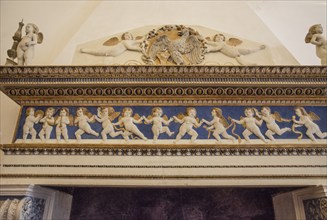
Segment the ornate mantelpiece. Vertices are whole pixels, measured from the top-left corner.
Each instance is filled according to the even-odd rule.
[[[13,184],[9,185],[1,185],[0,192],[0,215],[1,219],[69,219],[72,202],[72,196],[66,193],[51,189],[33,185],[16,185]]]
[[[228,184],[261,185],[281,184],[308,185],[323,183],[326,178],[326,156],[327,146],[326,139],[317,139],[316,143],[305,137],[306,130],[300,130],[303,136],[292,132],[280,137],[275,134],[276,142],[265,143],[252,134],[252,143],[224,140],[218,142],[202,127],[195,129],[199,135],[195,141],[190,144],[190,136],[185,136],[178,142],[174,144],[175,136],[160,135],[157,142],[152,141],[151,125],[140,124],[140,129],[149,140],[133,140],[126,142],[121,138],[108,138],[108,142],[102,143],[100,137],[84,134],[81,141],[77,141],[73,133],[78,129],[72,125],[68,129],[69,139],[66,144],[63,139],[56,143],[55,127],[49,140],[41,142],[37,136],[36,141],[31,141],[29,136],[23,143],[22,138],[22,127],[25,121],[27,108],[32,107],[44,111],[51,106],[57,109],[65,107],[75,116],[78,107],[85,107],[95,115],[98,107],[112,107],[119,113],[125,107],[129,107],[142,116],[151,114],[151,107],[161,107],[170,118],[190,107],[197,109],[198,117],[211,120],[211,109],[216,106],[222,109],[224,117],[230,116],[236,118],[244,115],[243,110],[247,107],[258,107],[267,106],[276,111],[280,112],[281,116],[291,118],[294,114],[294,107],[302,107],[317,114],[322,119],[316,123],[324,133],[326,129],[326,67],[310,66],[260,66],[246,67],[224,66],[43,66],[30,67],[1,67],[1,90],[11,98],[22,106],[13,143],[1,146],[4,155],[2,181],[26,181],[26,177],[37,183],[65,184],[69,183],[88,184],[97,179],[97,184],[167,184],[224,185]],[[172,122],[171,129],[176,135],[179,131],[180,124]],[[241,125],[236,125],[235,134],[241,137],[244,130]],[[95,131],[101,132],[101,123],[90,125]],[[282,125],[291,127],[291,121]],[[40,124],[36,129],[38,134],[41,128]]]

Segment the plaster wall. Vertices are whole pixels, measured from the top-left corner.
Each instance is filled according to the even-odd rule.
[[[319,64],[319,60],[314,56],[314,47],[303,42],[309,26],[320,22],[326,30],[326,1],[320,1],[194,1],[190,2],[186,1],[67,1],[63,2],[49,1],[10,1],[2,0],[0,9],[1,53],[1,64],[5,64],[6,50],[12,46],[12,36],[17,29],[18,23],[22,18],[26,22],[33,22],[37,24],[40,30],[45,36],[43,44],[37,46],[34,65],[56,65],[71,64],[73,53],[77,44],[148,25],[173,24],[198,25],[240,36],[272,46],[284,46],[301,64],[310,65]]]
[[[315,55],[315,49],[313,45],[304,44],[304,40],[308,27],[319,22],[327,29],[327,9],[325,1],[214,1],[113,1],[67,1],[63,2],[49,1],[9,1],[1,0],[0,5],[0,31],[1,35],[0,48],[1,65],[4,65],[7,56],[6,51],[12,44],[12,37],[18,26],[18,22],[22,18],[27,22],[33,22],[37,24],[45,36],[43,44],[36,46],[36,54],[33,63],[37,65],[71,65],[73,54],[77,45],[86,42],[147,25],[172,24],[200,25],[219,30],[266,44],[274,48],[277,47],[285,53],[291,52],[290,57],[294,56],[294,65],[298,62],[302,65],[319,65],[319,60]],[[1,115],[0,122],[0,144],[11,143],[19,107],[13,102],[0,92]]]
[[[231,2],[223,1],[161,1],[157,2],[145,1],[14,1],[0,1],[0,29],[1,35],[0,50],[1,64],[5,64],[6,52],[12,45],[12,35],[16,30],[21,17],[27,22],[35,22],[45,36],[44,43],[36,46],[36,53],[34,61],[35,65],[67,65],[71,64],[73,53],[78,44],[142,26],[157,24],[181,24],[200,25],[219,30],[256,41],[265,43],[272,47],[289,54],[295,64],[312,65],[319,65],[319,60],[315,56],[314,46],[303,43],[305,35],[310,26],[320,22],[326,30],[326,1],[291,1],[287,2],[263,1],[256,2],[236,1]],[[121,169],[112,170],[108,169],[77,169],[55,168],[51,169],[19,168],[3,168],[4,163],[28,164],[36,163],[43,164],[65,163],[71,165],[76,165],[82,162],[87,164],[96,165],[108,164],[107,158],[83,157],[5,156],[1,155],[1,173],[25,172],[32,175],[38,173],[66,172],[67,174],[82,173],[123,173]],[[324,179],[263,179],[233,179],[207,180],[203,179],[182,181],[155,179],[149,180],[136,179],[129,183],[124,180],[110,179],[99,180],[96,184],[103,185],[225,185],[311,185],[326,184]],[[132,164],[173,165],[201,163],[205,161],[210,165],[240,165],[250,158],[239,157],[232,160],[219,158],[213,159],[198,157],[194,160],[181,162],[179,157],[165,158],[139,158],[112,159],[110,163],[115,164],[115,160]],[[6,144],[11,142],[20,107],[2,93],[0,93],[0,144]],[[292,157],[286,161],[283,157],[275,157],[268,160],[264,158],[258,158],[251,160],[251,164],[278,164],[282,161],[291,166],[326,164],[323,159],[315,160],[315,158]],[[1,184],[24,183],[92,185],[96,183],[91,179],[77,179],[73,180],[57,179],[36,179],[30,178],[25,180],[15,179],[1,180]],[[277,169],[262,169],[259,173],[281,174],[302,174],[301,168]],[[216,169],[212,170],[188,169],[188,174],[192,175],[201,174],[220,173],[231,174],[229,169]],[[157,169],[151,170],[129,170],[134,174],[168,174],[171,170]],[[257,173],[256,169],[234,169],[232,175],[240,175],[246,173]],[[322,175],[326,173],[325,167],[320,169],[306,169],[307,174],[313,174]],[[183,174],[184,170],[174,170],[175,175]]]

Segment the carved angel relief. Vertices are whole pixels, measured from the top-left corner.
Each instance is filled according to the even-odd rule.
[[[183,138],[190,139],[191,143],[195,142],[199,135],[201,140],[205,139],[210,139],[211,133],[218,142],[225,143],[226,139],[235,143],[236,138],[240,144],[242,141],[240,136],[242,135],[247,143],[251,143],[251,134],[265,143],[273,143],[283,141],[283,138],[277,138],[280,140],[275,140],[276,135],[281,136],[285,133],[290,132],[294,132],[283,136],[293,139],[298,135],[299,142],[304,135],[303,129],[296,129],[302,126],[306,128],[305,133],[313,142],[317,142],[316,137],[324,140],[327,136],[327,132],[322,132],[320,128],[321,123],[315,123],[321,118],[313,112],[308,112],[302,107],[296,107],[294,116],[290,119],[285,119],[276,111],[272,113],[270,107],[264,106],[259,110],[253,107],[247,107],[244,111],[244,116],[233,116],[234,118],[239,117],[239,120],[223,115],[222,108],[215,107],[211,109],[212,120],[208,122],[205,118],[210,117],[210,111],[205,111],[201,110],[200,114],[205,116],[201,121],[197,116],[197,109],[194,107],[187,107],[185,113],[178,114],[170,112],[168,107],[168,114],[171,118],[163,114],[163,108],[159,107],[153,107],[150,115],[141,117],[138,113],[142,114],[147,112],[142,112],[134,113],[132,107],[127,107],[123,108],[122,112],[116,112],[113,107],[105,106],[97,107],[97,113],[93,115],[86,107],[78,107],[74,113],[70,113],[69,107],[50,107],[38,109],[35,107],[28,107],[25,111],[26,116],[24,121],[22,121],[22,142],[25,143],[29,136],[31,140],[26,143],[35,143],[43,141],[50,143],[59,142],[63,136],[64,142],[68,142],[70,134],[72,140],[79,143],[84,139],[92,139],[100,141],[98,137],[101,130],[102,141],[106,143],[108,135],[113,139],[121,135],[127,141],[134,139],[141,139],[145,141],[152,136],[147,133],[152,131],[154,144],[158,141],[160,134],[166,133],[170,138],[162,138],[165,144],[167,139],[174,140],[174,144],[178,142]],[[236,131],[237,124],[242,125],[244,129],[242,132]],[[96,136],[91,138],[81,137],[84,133]],[[169,125],[173,122],[180,124],[179,128]],[[145,125],[151,124],[151,126],[137,126],[137,124],[142,124],[144,120]],[[52,136],[55,130],[56,139]],[[177,131],[176,137],[171,136]],[[37,133],[40,139],[36,140]],[[207,124],[201,128],[202,123]],[[228,129],[232,128],[230,135]],[[91,127],[91,122],[96,124]],[[267,125],[262,127],[262,122]],[[206,138],[206,130],[209,136]],[[187,133],[190,137],[184,137]],[[287,125],[282,128],[282,124]],[[321,128],[325,131],[325,126]],[[72,114],[76,115],[74,119]],[[265,136],[270,139],[265,139]]]
[[[107,134],[108,134],[113,138],[123,134],[123,131],[120,131],[116,132],[112,123],[112,121],[116,119],[120,114],[120,112],[115,112],[114,108],[110,107],[99,107],[98,110],[97,116],[95,116],[95,120],[101,123],[102,123],[102,127],[103,129],[101,132],[101,134],[103,142],[106,142],[107,140]]]
[[[144,140],[148,140],[147,139],[144,135],[138,128],[135,124],[141,124],[143,119],[143,117],[140,117],[137,113],[133,115],[133,111],[131,108],[127,107],[125,107],[122,111],[122,116],[120,117],[119,118],[118,122],[112,124],[115,126],[118,125],[122,127],[122,129],[116,129],[119,130],[123,130],[124,132],[122,135],[126,141],[129,141],[129,136],[135,136],[140,138]]]
[[[95,121],[95,116],[90,113],[86,108],[81,107],[79,108],[78,108],[76,112],[76,116],[73,123],[77,125],[79,129],[75,132],[75,134],[77,141],[80,141],[81,139],[81,135],[85,133],[91,134],[95,136],[99,136],[99,134],[95,131],[93,130],[89,124],[90,123],[94,123]]]
[[[252,63],[247,61],[243,57],[243,56],[254,53],[261,50],[265,49],[267,47],[264,45],[259,46],[261,47],[255,48],[239,48],[235,46],[242,44],[242,40],[235,38],[229,38],[227,41],[226,38],[223,34],[216,34],[212,39],[209,37],[206,38],[206,52],[208,53],[213,52],[217,52],[221,53],[226,56],[231,58],[235,58],[238,63],[242,65],[257,65],[256,63]]]
[[[301,140],[303,135],[300,131],[295,130],[296,127],[300,127],[304,125],[307,129],[306,134],[311,140],[315,142],[317,141],[314,135],[314,134],[318,136],[321,140],[327,137],[327,132],[322,132],[319,127],[314,121],[320,120],[320,117],[313,112],[308,112],[302,107],[295,107],[295,114],[297,115],[292,117],[293,124],[292,128],[293,132],[300,135],[297,139]],[[296,120],[296,116],[298,116],[300,120]]]
[[[134,39],[132,34],[128,32],[125,32],[122,36],[120,41],[117,37],[115,37],[111,38],[103,43],[104,47],[105,45],[106,47],[101,49],[83,48],[80,49],[80,52],[96,56],[102,56],[115,57],[120,55],[126,51],[128,50],[141,52],[142,50],[140,46],[140,44],[142,41],[142,37],[136,37],[136,39]]]
[[[283,128],[280,128],[276,121],[279,122],[288,122],[292,121],[289,119],[285,119],[280,116],[279,112],[277,112],[271,113],[271,111],[269,107],[262,107],[260,112],[256,109],[254,108],[255,113],[257,117],[265,122],[268,129],[265,134],[271,141],[275,141],[275,139],[273,136],[274,134],[281,135],[285,133],[286,132],[290,132],[291,130],[292,129],[287,127]]]
[[[245,39],[241,40],[235,37],[199,27],[187,27],[183,25],[165,25],[151,30],[147,29],[138,30],[130,32],[126,32],[120,36],[115,36],[108,39],[104,39],[100,40],[95,43],[87,43],[77,49],[78,53],[74,59],[74,64],[82,64],[95,62],[97,63],[108,62],[105,64],[122,64],[126,65],[132,63],[139,65],[196,65],[210,63],[212,62],[218,65],[230,63],[230,62],[241,65],[256,65],[263,62],[274,62],[270,60],[269,51],[257,55],[253,54],[265,49],[266,45],[255,43]],[[201,31],[206,35],[200,35]],[[104,59],[100,57],[108,57],[108,59]]]
[[[26,117],[25,122],[23,126],[23,142],[25,142],[29,134],[31,135],[31,139],[33,143],[35,141],[37,132],[36,131],[34,128],[34,124],[38,123],[43,116],[43,111],[39,111],[35,112],[35,108],[31,107],[28,107],[26,111]]]
[[[244,113],[245,117],[241,116],[240,119],[240,120],[231,119],[232,122],[242,125],[245,129],[242,134],[245,139],[247,143],[251,143],[250,137],[249,136],[253,134],[263,141],[265,143],[267,143],[267,141],[264,136],[263,136],[259,127],[257,126],[261,126],[262,122],[258,117],[255,117],[255,112],[254,108],[246,108],[244,111]]]
[[[176,116],[173,116],[176,122],[182,124],[179,129],[179,133],[177,135],[174,143],[176,143],[180,140],[181,140],[183,136],[187,133],[187,134],[191,135],[191,143],[194,143],[197,137],[198,137],[198,133],[193,129],[193,127],[198,128],[202,125],[203,121],[202,119],[200,122],[199,118],[196,117],[197,112],[195,108],[191,107],[190,107],[186,109],[186,113],[185,114],[181,113]]]
[[[50,107],[46,109],[45,116],[41,118],[39,122],[44,124],[43,125],[41,131],[39,132],[39,136],[42,142],[43,141],[48,141],[50,138],[51,133],[53,128],[53,126],[55,122],[55,120],[53,116],[55,112],[55,109],[52,107]],[[44,115],[43,111],[42,114],[43,115]],[[40,109],[39,111],[41,111]]]
[[[72,114],[69,114],[69,109],[65,107],[59,109],[59,113],[55,118],[56,132],[56,136],[57,142],[59,142],[61,138],[62,135],[66,143],[69,139],[68,133],[68,129],[67,126],[72,126],[74,123],[74,119]]]
[[[203,118],[203,122],[210,126],[203,126],[209,133],[208,132],[208,137],[209,139],[212,132],[213,134],[213,135],[219,143],[220,141],[221,143],[221,139],[219,135],[221,135],[225,138],[233,141],[234,142],[235,141],[235,137],[232,136],[227,133],[227,129],[229,129],[233,124],[234,123],[228,124],[228,123],[224,116],[222,114],[222,110],[219,108],[213,108],[211,112],[213,118],[212,122],[211,120],[210,122],[204,119]],[[234,131],[232,131],[234,135],[236,135],[238,138],[240,143],[240,137],[234,133]],[[234,129],[235,131],[235,126],[234,125]]]
[[[162,108],[158,107],[156,107],[152,109],[152,114],[147,117],[147,119],[144,115],[143,118],[145,120],[145,124],[153,124],[152,128],[153,136],[153,141],[156,142],[158,138],[161,133],[166,133],[170,136],[174,134],[174,132],[171,132],[168,126],[173,119],[173,118],[168,119],[167,115],[162,116],[163,112]],[[165,125],[167,126],[163,126],[163,124]]]

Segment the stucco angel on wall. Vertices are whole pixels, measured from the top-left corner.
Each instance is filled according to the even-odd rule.
[[[261,47],[255,48],[239,48],[235,46],[242,44],[242,41],[236,38],[229,38],[227,41],[225,35],[221,34],[215,34],[212,39],[209,37],[206,38],[206,52],[208,53],[219,52],[226,56],[231,58],[235,58],[238,63],[242,65],[257,65],[256,63],[252,63],[248,62],[244,58],[245,55],[251,54],[264,49],[267,47],[264,45],[259,46]]]
[[[60,142],[61,138],[62,135],[66,143],[69,139],[68,133],[68,129],[67,126],[72,126],[74,121],[73,115],[69,114],[69,108],[65,107],[63,107],[59,109],[59,116],[58,114],[55,118],[56,130],[56,136],[57,142]]]
[[[22,28],[24,24],[22,20],[20,23],[19,21],[19,27],[18,29],[15,33],[13,37],[14,41],[12,48],[7,51],[8,56],[12,59],[7,59],[7,61],[6,65],[31,65],[34,57],[34,49],[35,45],[40,44],[43,42],[43,36],[42,32],[40,32],[38,27],[37,25],[32,23],[28,23],[25,28],[25,31],[26,35],[22,37]],[[17,64],[13,61],[17,56]]]
[[[174,142],[175,143],[176,143],[181,140],[183,136],[187,133],[187,134],[191,135],[191,143],[194,143],[197,137],[198,137],[198,133],[195,131],[193,127],[198,128],[202,125],[203,121],[199,121],[199,120],[196,116],[197,112],[195,108],[191,107],[190,107],[186,109],[186,113],[185,114],[181,113],[176,116],[173,116],[176,122],[182,124],[179,129],[179,133],[178,133]]]
[[[129,50],[133,51],[142,52],[142,48],[140,46],[143,37],[138,36],[135,40],[133,36],[130,32],[126,32],[121,36],[121,40],[120,40],[116,37],[111,38],[103,43],[103,47],[97,49],[87,48],[81,48],[80,51],[82,53],[88,54],[96,56],[101,56],[114,57],[118,56],[122,54],[126,51]]]
[[[208,137],[209,139],[211,132],[215,138],[216,138],[217,142],[221,142],[221,140],[220,135],[221,135],[225,138],[233,141],[233,142],[237,139],[227,133],[227,129],[231,127],[232,123],[230,126],[228,123],[224,116],[223,117],[222,110],[219,108],[213,108],[211,112],[213,119],[210,121],[203,119],[203,122],[210,126],[204,126],[205,129],[208,130],[209,134]]]
[[[92,129],[89,123],[94,123],[95,121],[95,115],[94,115],[88,111],[88,109],[83,107],[79,107],[76,112],[76,116],[74,120],[74,125],[75,123],[78,127],[78,129],[75,133],[76,138],[78,142],[82,140],[81,135],[85,133],[91,134],[98,137],[99,135],[99,133],[98,133]]]
[[[254,107],[254,111],[257,117],[266,123],[266,125],[268,129],[265,134],[271,141],[275,141],[275,139],[273,135],[278,134],[276,135],[281,135],[285,133],[286,132],[290,132],[292,129],[288,127],[280,128],[276,121],[279,122],[289,122],[292,120],[282,118],[278,112],[276,111],[273,113],[271,113],[271,109],[268,107],[262,107],[260,112],[255,108]]]
[[[162,108],[158,107],[156,107],[152,109],[152,114],[147,117],[143,116],[143,118],[146,124],[153,124],[152,128],[153,136],[153,142],[156,142],[160,134],[165,133],[166,133],[170,136],[174,134],[174,132],[170,131],[169,127],[168,126],[173,119],[173,118],[168,119],[168,118],[166,115],[162,116],[163,115],[163,111]],[[163,124],[165,125],[167,126],[163,126]]]
[[[23,126],[23,142],[26,142],[27,138],[30,133],[31,137],[31,141],[34,142],[36,139],[36,135],[37,133],[34,127],[34,124],[38,123],[43,116],[43,111],[36,111],[35,113],[35,109],[34,107],[30,107],[26,109],[26,117],[25,122]]]
[[[134,135],[146,141],[147,139],[144,135],[138,128],[135,124],[141,124],[143,120],[144,119],[137,114],[137,113],[133,115],[133,111],[132,108],[128,107],[124,107],[122,111],[122,116],[120,117],[119,118],[118,122],[112,124],[115,126],[119,125],[119,126],[123,127],[124,133],[122,134],[125,140],[128,141],[129,141],[129,136]]]
[[[316,54],[321,60],[321,64],[323,65],[327,65],[327,41],[323,35],[322,36],[323,30],[322,26],[321,24],[318,24],[311,26],[305,38],[305,42],[308,43],[310,43],[316,46]]]
[[[120,114],[120,112],[116,112],[113,107],[98,107],[97,111],[97,115],[95,116],[95,120],[101,123],[102,123],[102,127],[103,129],[101,132],[101,134],[103,142],[106,142],[107,140],[107,134],[108,134],[113,138],[123,134],[123,132],[121,131],[116,132],[112,123],[112,121],[116,119]]]
[[[47,108],[44,114],[45,116],[41,118],[39,122],[43,124],[41,131],[39,132],[39,136],[42,142],[43,141],[48,141],[50,138],[51,133],[53,129],[53,125],[55,124],[55,120],[53,116],[55,112],[55,109],[52,107],[48,107],[50,108]],[[43,112],[42,113],[43,115]]]
[[[294,109],[295,111],[296,116],[295,115],[292,117],[293,125],[293,131],[296,133],[300,135],[299,140],[301,139],[303,135],[300,131],[296,131],[295,129],[296,127],[300,127],[304,125],[307,129],[306,134],[313,142],[317,141],[314,135],[314,134],[318,136],[321,140],[327,137],[327,132],[322,132],[319,127],[314,121],[319,120],[320,120],[320,117],[313,112],[308,112],[302,107],[297,107]],[[296,117],[297,115],[300,119],[296,121]]]
[[[244,113],[245,117],[241,116],[240,119],[241,120],[231,119],[232,122],[242,125],[245,129],[242,134],[245,139],[247,143],[251,143],[251,140],[249,136],[253,134],[266,143],[268,142],[265,138],[261,132],[259,127],[257,126],[261,126],[262,122],[259,121],[258,118],[255,117],[255,112],[253,108],[246,108],[244,111]]]

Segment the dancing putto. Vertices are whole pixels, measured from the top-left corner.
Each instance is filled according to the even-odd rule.
[[[130,107],[124,107],[121,111],[109,106],[99,106],[95,112],[94,107],[78,107],[75,111],[75,117],[71,114],[72,110],[67,107],[49,107],[44,110],[41,110],[45,108],[29,107],[25,109],[26,115],[25,121],[22,127],[22,143],[28,143],[45,142],[50,143],[54,136],[56,142],[60,142],[62,136],[66,143],[73,141],[80,142],[84,140],[98,140],[101,133],[102,143],[106,143],[112,140],[124,139],[128,143],[132,140],[146,141],[150,139],[154,145],[159,140],[171,140],[171,144],[184,143],[186,139],[192,144],[196,143],[199,133],[202,141],[205,130],[209,133],[206,139],[212,139],[211,133],[217,144],[229,143],[234,145],[238,139],[238,144],[252,144],[254,139],[258,139],[265,143],[277,143],[276,136],[281,136],[287,133],[296,140],[296,138],[301,141],[303,136],[303,129],[297,130],[298,128],[303,126],[307,129],[305,133],[312,142],[317,142],[316,137],[324,140],[327,136],[327,132],[322,132],[319,126],[313,121],[321,119],[318,115],[312,112],[307,112],[304,107],[296,107],[294,110],[295,115],[289,115],[290,120],[283,118],[280,113],[276,111],[272,112],[271,107],[265,106],[260,109],[256,107],[246,107],[244,110],[244,116],[239,116],[241,119],[235,119],[235,113],[231,116],[224,116],[221,107],[215,107],[211,108],[211,112],[200,111],[201,119],[197,118],[198,111],[196,107],[186,107],[184,113],[174,114],[166,110],[165,116],[163,107],[152,107],[148,116],[140,116],[140,114],[148,113],[143,110],[140,112],[135,112],[136,108]],[[56,135],[51,136],[54,125]],[[84,133],[94,136],[87,138],[83,135]],[[239,130],[242,128],[238,124],[243,126],[244,130]],[[37,139],[37,133],[40,139]],[[107,139],[109,134],[110,140]],[[30,137],[29,141],[26,140]]]

